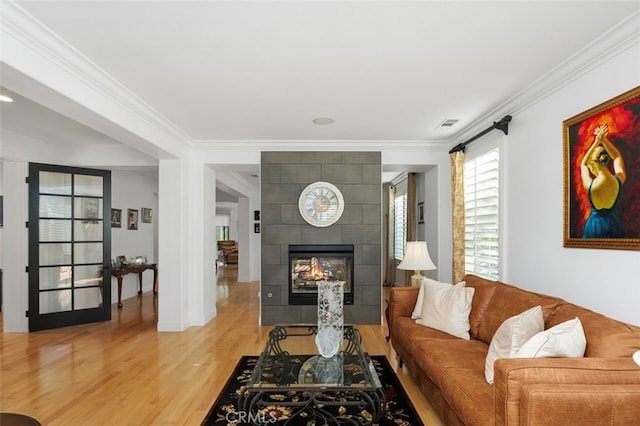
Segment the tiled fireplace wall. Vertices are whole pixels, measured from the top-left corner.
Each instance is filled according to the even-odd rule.
[[[313,305],[288,305],[288,244],[354,244],[354,277],[355,285],[354,304],[345,306],[345,323],[366,324],[379,324],[381,318],[382,269],[381,265],[382,221],[381,152],[262,152],[261,157],[261,253],[261,308],[262,324],[291,323],[317,323],[317,307]],[[298,197],[306,185],[317,181],[325,181],[336,185],[343,193],[345,204],[344,213],[338,222],[326,228],[315,227],[306,223],[300,215],[298,208]]]

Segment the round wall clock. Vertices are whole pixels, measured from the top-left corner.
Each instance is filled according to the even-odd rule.
[[[331,183],[319,181],[311,184],[304,188],[300,195],[298,204],[300,213],[304,220],[310,224],[317,227],[326,227],[331,225],[337,221],[342,215],[344,208],[344,200],[342,194],[338,188]]]

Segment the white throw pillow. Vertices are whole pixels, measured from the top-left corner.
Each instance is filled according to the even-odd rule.
[[[497,330],[492,339],[490,344],[485,363],[485,376],[486,380],[489,384],[493,384],[494,368],[494,363],[496,359],[503,358],[513,358],[518,352],[523,344],[527,342],[534,335],[544,330],[544,321],[541,306],[536,306],[525,311],[518,315],[506,319]]]
[[[545,331],[536,334],[524,344],[522,346],[516,355],[517,358],[535,358],[558,357],[583,357],[586,347],[586,339],[580,319],[576,318],[559,324]]]
[[[425,277],[423,277],[420,286],[415,306],[411,316],[412,319],[417,319],[421,318],[422,313],[422,309],[424,297],[424,286],[428,283],[434,285],[438,285],[444,287],[450,287],[451,284],[439,282]]]
[[[470,340],[469,329],[470,329],[469,318],[473,296],[475,288],[465,288],[465,282],[461,282],[455,285],[439,283],[426,282],[424,286],[424,294],[422,310],[420,319],[416,320],[416,323],[425,326],[441,331],[466,340]]]

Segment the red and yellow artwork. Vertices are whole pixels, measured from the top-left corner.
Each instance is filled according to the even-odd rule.
[[[564,246],[569,247],[584,247],[640,250],[640,86],[563,122],[565,182],[564,201]]]

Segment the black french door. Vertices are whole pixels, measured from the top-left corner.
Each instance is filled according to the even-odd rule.
[[[111,316],[111,276],[110,267],[111,237],[110,220],[111,198],[111,171],[33,163],[29,163],[29,220],[28,224],[29,242],[29,330],[33,331],[110,320]]]

